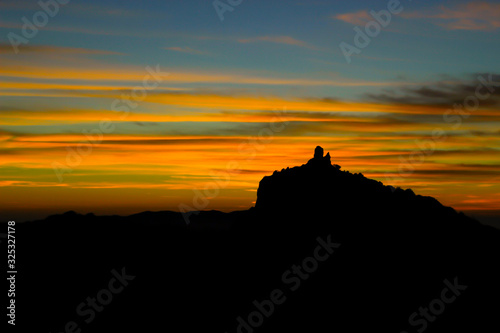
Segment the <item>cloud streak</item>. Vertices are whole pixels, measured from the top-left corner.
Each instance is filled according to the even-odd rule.
[[[365,24],[373,19],[366,10],[362,10],[360,11],[354,12],[334,15],[333,18],[350,24],[357,25],[365,25]]]
[[[70,54],[93,55],[123,55],[123,53],[112,51],[83,48],[68,47],[49,45],[33,45],[29,44],[23,46],[23,52],[41,53],[58,54]],[[0,54],[13,54],[13,49],[11,45],[4,43],[0,43]]]
[[[488,97],[482,99],[480,103],[482,108],[488,107],[492,108],[500,106],[500,74],[476,73],[465,80],[445,81],[439,81],[418,86],[412,87],[404,87],[397,89],[386,89],[386,91],[381,93],[371,93],[366,95],[370,100],[385,103],[408,105],[437,105],[450,107],[455,104],[462,103],[469,96],[475,96],[477,93]],[[481,85],[482,81],[478,81],[478,77],[482,77],[484,82],[487,82],[487,86]]]
[[[192,54],[201,55],[208,54],[205,52],[201,51],[188,47],[180,47],[174,46],[176,47],[165,47],[162,49],[166,50],[178,52]]]
[[[431,10],[421,11],[417,11],[402,13],[401,16],[410,19],[427,19],[437,25],[449,30],[477,30],[490,31],[500,28],[500,4],[481,1],[450,6],[440,6]]]
[[[45,79],[65,79],[85,81],[89,80],[100,81],[142,81],[146,72],[144,68],[133,66],[120,66],[112,64],[99,63],[92,66],[89,64],[84,68],[73,66],[37,64],[13,59],[9,64],[0,63],[0,76],[11,77]],[[188,71],[177,70],[169,72],[168,83],[215,83],[265,85],[288,86],[292,85],[301,86],[331,86],[346,87],[389,86],[403,83],[394,81],[375,81],[351,79],[340,77],[336,79],[301,77],[281,77],[274,73],[264,76],[248,74],[241,74],[236,71],[232,72],[224,71],[213,72],[203,71]],[[411,81],[404,84],[416,84]]]
[[[403,12],[399,15],[403,18],[415,20],[427,20],[438,26],[448,30],[491,31],[500,28],[500,4],[483,1],[472,2],[453,5],[443,5],[429,9]],[[368,22],[373,20],[373,17],[369,14],[367,10],[362,10],[358,11],[334,15],[332,18],[354,25],[363,26]]]
[[[309,44],[303,41],[294,38],[289,36],[258,36],[260,37],[255,37],[244,39],[238,39],[239,44],[240,43],[248,43],[267,42],[271,43],[289,45],[302,47],[309,48],[313,48]]]

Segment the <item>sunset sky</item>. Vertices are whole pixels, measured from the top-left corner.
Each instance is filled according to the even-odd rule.
[[[124,215],[149,210],[179,210],[179,204],[195,209],[240,210],[254,206],[259,179],[277,169],[301,165],[311,158],[315,147],[320,144],[343,169],[440,199],[442,203],[492,222],[500,219],[500,1],[402,1],[381,30],[365,33],[365,25],[377,27],[371,12],[387,11],[389,1],[284,1],[244,0],[221,13],[211,0],[94,1],[70,0],[49,17],[36,1],[0,0],[0,220],[24,221],[70,210],[87,213]],[[355,29],[360,29],[369,41],[361,46]],[[346,57],[341,46],[347,44],[358,50]],[[25,26],[40,23],[35,33]]]

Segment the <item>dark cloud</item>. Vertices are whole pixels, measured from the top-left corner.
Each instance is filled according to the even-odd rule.
[[[500,136],[500,130],[496,131],[483,131],[473,130],[475,131],[470,131],[470,134],[477,136],[491,137],[492,136]]]
[[[230,173],[247,174],[258,174],[269,173],[269,170],[258,170],[240,169],[236,169]],[[214,169],[214,171],[221,172],[228,172],[228,170],[226,169]]]
[[[22,152],[16,149],[17,150],[11,149],[7,149],[9,150],[2,149],[4,150],[0,150],[0,155],[5,156],[21,155],[22,153]]]
[[[489,177],[500,176],[500,170],[456,170],[419,170],[417,169],[413,171],[414,174],[423,175],[446,176],[466,176],[485,177]]]
[[[500,153],[500,149],[490,148],[481,148],[479,149],[466,149],[444,150],[436,150],[432,152],[432,155],[439,156],[461,155],[478,155],[482,154],[484,155],[491,156],[491,154],[496,154]]]
[[[482,86],[479,91],[480,94],[490,94],[488,98],[480,101],[480,106],[485,107],[500,106],[500,74],[482,73],[478,73],[468,76],[467,80],[444,80],[416,87],[403,87],[399,89],[386,89],[379,94],[373,93],[364,96],[373,101],[385,103],[409,105],[426,105],[445,106],[452,107],[455,103],[463,104],[465,99],[469,96],[475,96],[478,86]],[[484,81],[491,83],[489,90],[481,84],[480,77],[484,78]]]
[[[144,127],[145,126],[158,126],[158,123],[156,122],[143,122],[137,121],[133,123],[136,124],[136,125]]]
[[[461,167],[481,168],[496,169],[499,169],[500,171],[500,164],[465,164],[461,163],[463,164],[454,164]]]
[[[55,53],[59,54],[63,53],[72,54],[83,54],[106,55],[119,55],[124,54],[118,52],[103,50],[89,49],[83,48],[65,47],[49,45],[33,45],[29,44],[23,46],[23,52],[48,53]],[[0,43],[0,54],[9,54],[13,53],[13,48],[11,44],[7,43]]]

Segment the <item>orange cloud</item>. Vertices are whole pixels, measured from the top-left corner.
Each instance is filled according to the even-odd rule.
[[[142,68],[135,66],[120,66],[105,64],[90,66],[84,68],[59,66],[35,65],[20,61],[10,60],[8,65],[4,62],[0,63],[0,76],[45,79],[67,79],[85,81],[91,80],[98,81],[135,81],[142,82],[144,76],[148,74],[146,68]],[[339,77],[337,80],[327,79],[295,78],[268,76],[256,76],[247,74],[231,73],[194,72],[190,71],[172,71],[168,68],[159,65],[152,68],[159,68],[163,72],[169,72],[169,75],[164,77],[164,81],[171,83],[218,83],[241,84],[282,85],[315,86],[379,86],[410,85],[417,84],[411,82],[407,83],[384,81],[376,81],[356,80]]]
[[[155,136],[106,134],[101,144],[95,145],[92,150],[72,172],[65,175],[62,185],[57,180],[51,167],[54,161],[65,163],[68,150],[76,151],[85,138],[78,134],[12,136],[4,133],[0,144],[2,157],[0,161],[0,194],[7,199],[0,203],[1,208],[21,207],[27,200],[33,200],[40,207],[53,207],[54,202],[63,207],[79,210],[85,209],[82,202],[95,212],[103,208],[102,203],[121,211],[124,205],[136,207],[138,211],[148,209],[175,209],[180,202],[190,203],[193,195],[192,189],[202,189],[217,178],[222,182],[221,174],[226,170],[229,160],[238,163],[238,172],[231,173],[230,179],[217,198],[210,202],[210,208],[229,210],[250,207],[255,199],[255,190],[260,179],[274,170],[302,164],[310,158],[314,146],[319,144],[331,153],[333,162],[352,172],[360,172],[388,184],[386,172],[391,172],[397,177],[401,156],[407,159],[415,148],[415,139],[423,139],[420,134],[402,135],[392,132],[374,130],[369,132],[361,131],[358,136],[341,134],[331,137],[322,135],[288,136],[277,136],[261,145],[256,135],[252,139],[239,136],[166,136]],[[443,203],[461,208],[495,209],[499,199],[491,194],[498,193],[500,185],[500,161],[497,155],[480,149],[494,144],[489,138],[456,136],[438,145],[436,150],[410,175],[396,185],[413,188],[419,194],[437,196]],[[475,165],[461,165],[466,160],[475,160]],[[471,201],[470,194],[477,195],[482,201]],[[120,196],[115,203],[110,191]],[[81,199],[91,196],[88,200]]]

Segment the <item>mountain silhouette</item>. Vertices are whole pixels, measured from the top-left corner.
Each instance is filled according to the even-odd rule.
[[[475,224],[479,223],[448,207],[443,206],[434,198],[417,195],[410,189],[404,190],[390,186],[384,186],[381,182],[366,178],[360,173],[353,174],[347,171],[342,171],[340,166],[331,164],[329,153],[323,157],[323,149],[318,146],[315,150],[314,157],[302,166],[283,169],[263,178],[260,183],[257,193],[256,210],[264,214],[271,215],[282,214],[296,217],[298,213],[304,213],[309,216],[316,215],[331,219],[334,224],[353,224],[349,221],[355,220],[359,223],[381,228],[397,224],[406,226],[418,224],[419,228],[426,226],[433,228],[446,228],[452,224],[456,226],[464,223]]]
[[[312,158],[304,165],[276,171],[260,180],[255,208],[228,213],[205,211],[190,215],[190,224],[185,223],[185,214],[174,212],[146,212],[129,216],[107,216],[83,215],[72,212],[18,225],[19,246],[18,319],[20,328],[62,333],[71,320],[83,332],[137,331],[216,332],[360,332],[364,331],[401,332],[494,332],[499,330],[500,291],[499,280],[500,231],[482,224],[441,204],[434,198],[417,195],[412,191],[384,185],[380,182],[341,169],[321,147],[317,147]],[[101,292],[118,272],[126,272],[132,278],[110,302],[101,296],[108,303],[80,315],[77,311],[78,306]]]

